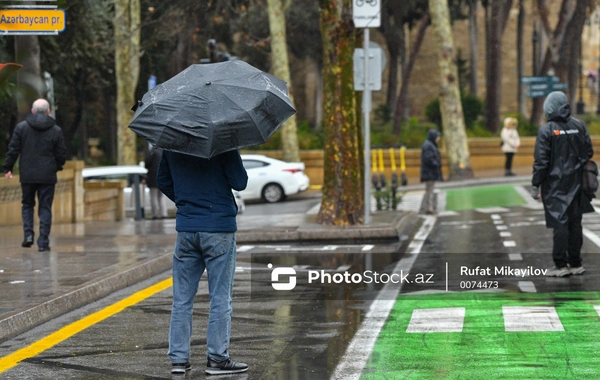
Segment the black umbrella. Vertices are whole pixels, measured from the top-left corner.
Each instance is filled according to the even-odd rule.
[[[291,103],[285,82],[242,61],[237,60],[211,64],[194,64],[169,80],[148,91],[133,109],[136,111],[129,126],[132,130],[155,146],[168,150],[206,158],[210,158],[223,152],[264,143],[284,121],[294,114],[295,110]]]

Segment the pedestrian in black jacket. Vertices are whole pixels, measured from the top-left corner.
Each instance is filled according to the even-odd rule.
[[[581,186],[584,165],[593,155],[593,148],[587,128],[583,122],[571,116],[570,106],[564,93],[556,91],[549,94],[544,103],[544,111],[547,121],[539,130],[535,147],[532,183],[533,187],[532,196],[537,199],[541,196],[544,207],[547,228],[553,228],[553,258],[555,267],[548,270],[547,276],[559,277],[582,274],[585,270],[582,265],[580,252],[583,243],[582,228],[582,213],[595,211],[589,200],[583,193]]]
[[[428,130],[428,132],[426,141],[422,144],[421,159],[421,175],[420,180],[426,184],[426,190],[424,198],[424,207],[427,214],[435,214],[434,195],[434,187],[435,181],[439,181],[443,180],[441,170],[441,157],[437,145],[440,139],[440,133],[434,129]]]
[[[24,235],[23,247],[32,247],[34,240],[34,210],[36,193],[38,198],[38,214],[40,221],[40,234],[37,241],[40,252],[50,250],[49,237],[52,221],[52,206],[57,178],[57,171],[62,170],[66,160],[66,149],[62,130],[56,124],[54,119],[49,116],[50,112],[49,103],[43,99],[38,99],[33,103],[31,113],[25,120],[16,125],[11,139],[3,166],[6,178],[12,178],[13,167],[19,156],[19,170],[22,193],[22,216]]]

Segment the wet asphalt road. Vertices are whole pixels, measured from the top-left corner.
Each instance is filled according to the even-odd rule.
[[[361,273],[367,270],[389,273],[400,258],[410,255],[409,241],[402,244],[333,246],[329,245],[299,245],[289,244],[247,247],[238,254],[230,351],[233,359],[249,363],[250,369],[246,374],[215,377],[219,379],[325,379],[330,377],[364,318],[371,301],[377,296],[380,285],[307,284],[309,271],[328,273]],[[465,211],[440,215],[422,245],[407,281],[401,287],[401,294],[452,291],[564,292],[569,291],[598,291],[600,286],[598,274],[600,248],[587,237],[584,242],[583,257],[589,272],[582,276],[559,279],[536,275],[495,274],[496,267],[544,269],[551,266],[551,231],[545,228],[541,210],[519,206],[504,210]],[[171,376],[167,350],[167,336],[172,292],[169,288],[91,327],[0,375],[4,379],[135,379],[204,378],[205,333],[208,298],[206,282],[204,278],[195,302],[192,348],[192,371],[185,376]],[[92,312],[103,308],[132,293],[169,277],[170,273],[165,273],[52,321],[0,345],[0,358]],[[297,288],[284,294],[276,292],[270,286],[268,265],[293,267],[297,275]],[[592,235],[600,236],[600,214],[591,214],[584,217],[584,225]],[[250,205],[246,215],[257,216],[277,205]],[[461,266],[473,270],[478,267],[491,269],[494,274],[462,274]],[[498,283],[495,289],[466,289],[472,283]],[[303,199],[289,204],[293,208],[309,208],[315,201]],[[433,277],[421,282],[414,281],[416,274]]]

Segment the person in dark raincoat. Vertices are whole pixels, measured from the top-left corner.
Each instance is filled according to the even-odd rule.
[[[441,170],[441,156],[438,149],[437,144],[440,138],[440,132],[434,129],[428,131],[426,141],[422,144],[421,159],[421,175],[420,180],[426,184],[426,190],[424,198],[424,206],[426,214],[435,214],[434,195],[434,189],[435,181],[439,181],[443,180]]]
[[[555,267],[548,270],[547,276],[560,277],[576,274],[582,274],[585,270],[582,265],[580,252],[583,243],[582,228],[582,214],[594,211],[589,198],[583,194],[581,185],[584,165],[593,155],[593,148],[587,128],[583,122],[571,116],[571,111],[565,94],[558,90],[549,94],[544,103],[543,107],[547,122],[539,130],[535,146],[532,182],[533,187],[532,196],[537,199],[541,196],[544,207],[547,228],[553,228],[553,258]]]

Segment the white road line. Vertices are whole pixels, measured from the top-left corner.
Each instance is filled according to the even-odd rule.
[[[462,332],[464,323],[465,311],[465,307],[457,307],[453,308],[414,309],[406,333],[423,333],[446,332]]]
[[[373,249],[374,247],[374,245],[364,245],[361,250],[362,251],[369,251]]]
[[[509,332],[532,331],[564,331],[564,328],[554,307],[528,306],[503,306],[502,310],[504,318],[505,327],[505,331]]]
[[[512,261],[519,261],[524,259],[520,253],[515,253],[513,254],[509,254],[509,259]]]
[[[355,334],[352,340],[349,344],[343,357],[336,367],[331,379],[338,380],[359,380],[363,370],[371,354],[380,332],[392,309],[395,303],[403,283],[398,284],[387,283],[379,293],[378,297],[373,301],[360,328]],[[423,224],[415,237],[419,235],[420,243],[419,248],[407,253],[396,265],[391,273],[409,272],[419,254],[423,243],[435,225],[436,216],[421,216],[424,220]]]
[[[509,228],[505,225],[496,225],[496,229],[500,231],[505,230],[506,230]]]
[[[532,198],[530,193],[525,187],[521,185],[514,186],[515,191],[516,190],[526,203],[525,207],[532,209],[538,209],[544,205],[540,202]]]
[[[247,245],[243,245],[238,247],[237,248],[237,252],[245,252],[254,248],[254,246]]]
[[[501,231],[500,234],[501,237],[508,237],[512,236],[512,233],[507,231]]]
[[[594,306],[594,307],[596,311],[599,315],[600,317],[600,306]]]
[[[510,211],[508,208],[500,207],[491,207],[487,208],[476,208],[475,211],[482,213],[490,214],[493,213],[502,213]]]
[[[317,215],[319,211],[321,206],[321,202],[318,203],[307,211],[306,214],[309,215]]]
[[[516,247],[516,242],[511,240],[507,240],[509,241],[503,241],[504,248],[505,247]]]
[[[495,220],[492,222],[496,225],[501,225],[505,223],[501,220]]]
[[[600,247],[600,237],[588,229],[587,228],[583,228],[583,235],[593,242],[596,246]]]
[[[533,282],[531,281],[518,281],[518,285],[519,289],[523,292],[531,293],[535,293],[538,291],[537,290]]]
[[[491,218],[495,220],[499,220],[503,218],[499,215],[497,214],[493,214],[492,213]]]

